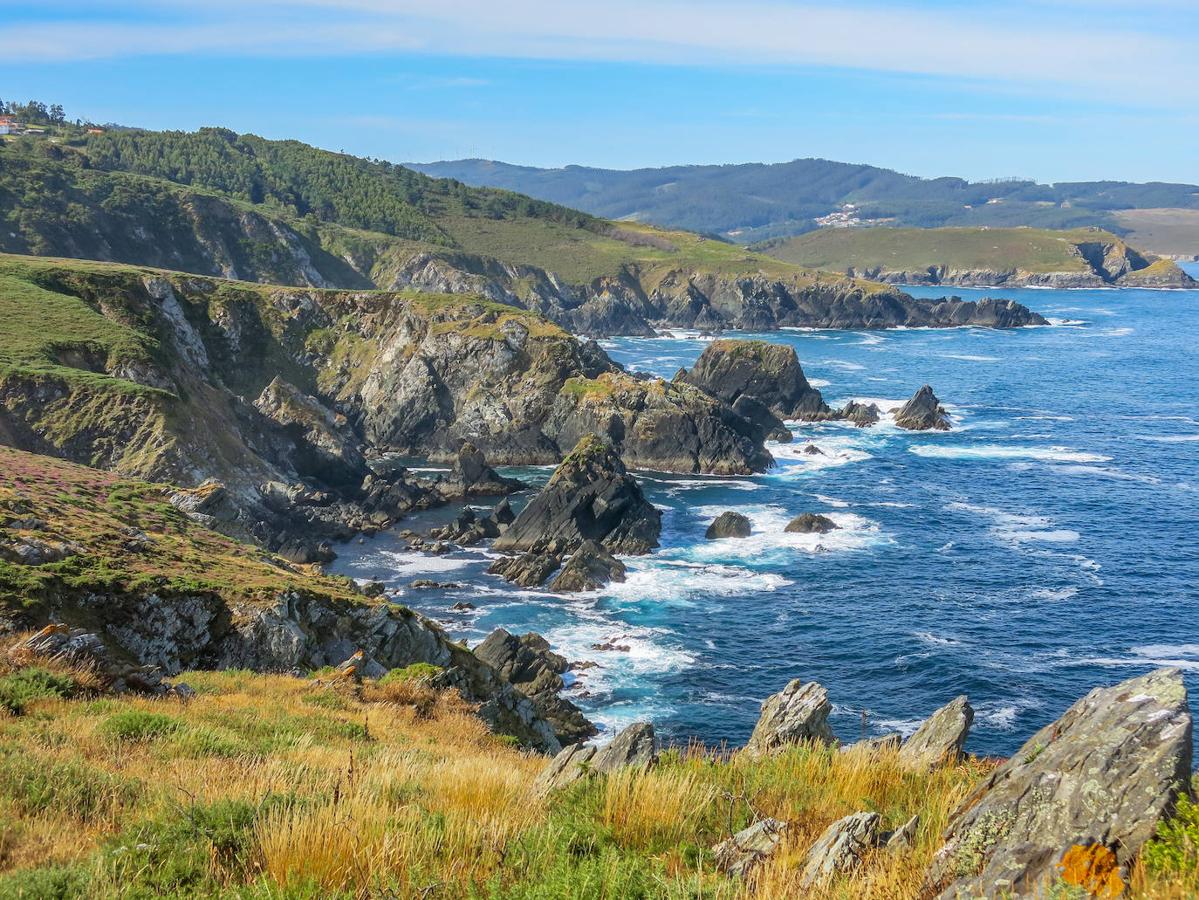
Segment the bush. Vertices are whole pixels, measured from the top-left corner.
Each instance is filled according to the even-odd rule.
[[[7,797],[20,812],[31,815],[50,810],[58,810],[68,813],[81,821],[91,821],[97,818],[107,818],[136,803],[141,794],[140,782],[111,774],[77,762],[57,762],[20,756],[15,753],[0,756],[0,797]]]
[[[1144,846],[1142,857],[1146,871],[1156,877],[1180,877],[1186,886],[1199,892],[1199,804],[1184,796],[1180,796],[1174,816],[1169,820],[1159,824],[1155,838]]]
[[[14,715],[23,715],[28,704],[38,699],[63,698],[68,697],[75,693],[77,686],[74,680],[68,676],[52,672],[40,667],[26,667],[0,678],[0,708],[5,708]]]
[[[380,678],[378,683],[382,686],[398,683],[421,682],[429,682],[443,671],[440,667],[428,663],[418,662],[409,665],[403,668],[392,669]]]
[[[29,900],[73,900],[89,896],[89,872],[83,866],[47,866],[39,868],[19,870],[0,877],[0,897]]]
[[[179,729],[180,723],[167,715],[136,709],[130,709],[113,714],[99,727],[99,733],[112,740],[131,743],[148,743],[175,732]]]

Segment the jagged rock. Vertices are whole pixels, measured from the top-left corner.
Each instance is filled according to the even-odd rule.
[[[831,411],[818,391],[808,383],[794,349],[790,346],[755,340],[717,340],[708,345],[692,368],[684,377],[685,381],[730,404],[734,404],[742,397],[754,398],[776,417],[786,419],[820,420],[830,417]]]
[[[478,516],[474,510],[467,507],[450,523],[439,528],[432,529],[429,533],[430,538],[441,541],[451,541],[464,547],[472,546],[490,538],[498,537],[502,531],[499,525],[491,516]]]
[[[637,482],[627,471],[612,447],[595,434],[583,438],[556,470],[546,485],[524,508],[493,546],[498,551],[527,551],[546,541],[556,540],[564,552],[574,551],[587,540],[597,541],[613,553],[644,554],[658,546],[661,515],[645,498]]]
[[[263,390],[254,405],[260,413],[281,426],[293,443],[291,461],[297,472],[317,478],[329,484],[358,486],[367,472],[366,462],[359,448],[360,443],[345,417],[328,409],[320,400],[304,393],[277,375]]]
[[[884,845],[890,852],[901,852],[913,846],[915,842],[920,821],[920,817],[917,813],[901,826],[886,837]]]
[[[596,754],[597,749],[594,745],[574,744],[561,750],[537,777],[534,782],[534,791],[543,795],[566,787],[588,774],[590,762]]]
[[[560,675],[568,670],[568,662],[553,651],[543,637],[531,632],[518,637],[499,627],[473,650],[477,657],[495,668],[503,678],[531,699],[543,717],[550,722],[560,742],[564,745],[581,741],[597,733],[595,728],[575,705],[558,695],[566,685]]]
[[[925,384],[893,415],[898,426],[910,430],[949,430],[950,426],[946,413],[930,386]]]
[[[469,442],[464,442],[454,457],[451,472],[437,483],[435,488],[439,495],[446,499],[474,496],[493,495],[502,496],[522,489],[526,486],[518,480],[501,476],[487,464],[484,453]]]
[[[959,760],[974,717],[974,711],[965,695],[961,695],[937,711],[922,723],[916,731],[901,746],[898,757],[900,762],[913,767],[930,768],[942,764],[954,764]]]
[[[8,649],[9,659],[17,663],[27,663],[36,657],[58,660],[88,668],[104,688],[116,693],[131,691],[162,696],[170,692],[173,686],[163,680],[163,674],[158,665],[131,663],[113,657],[101,636],[91,631],[57,622],[48,625]]]
[[[705,533],[705,538],[710,540],[725,538],[745,538],[751,535],[751,524],[748,518],[741,514],[733,511],[727,511],[720,514],[709,526]]]
[[[813,456],[818,455],[822,456],[827,454],[814,444],[808,444],[803,449],[803,454]]]
[[[839,412],[839,418],[852,422],[856,427],[871,427],[879,422],[881,414],[879,408],[876,404],[864,404],[851,399]]]
[[[616,643],[612,640],[599,643],[595,643],[591,645],[591,649],[603,652],[630,652],[630,646]]]
[[[713,849],[716,867],[730,876],[742,878],[776,851],[787,828],[787,823],[773,818],[763,818],[717,845]]]
[[[746,395],[741,395],[731,405],[733,412],[752,423],[759,429],[763,440],[770,440],[782,443],[790,443],[793,439],[793,435],[782,420],[772,412],[766,404],[753,397]]]
[[[561,565],[561,554],[540,549],[534,549],[517,556],[499,558],[492,562],[487,571],[491,574],[499,575],[511,583],[521,587],[535,587],[544,583]]]
[[[810,889],[824,882],[836,874],[845,874],[861,866],[864,854],[878,844],[881,817],[876,812],[862,812],[847,816],[833,823],[825,830],[809,852],[805,860],[800,882],[803,888]]]
[[[780,692],[767,698],[762,704],[760,717],[744,750],[752,756],[767,755],[788,745],[809,741],[831,744],[836,740],[826,720],[832,708],[825,689],[816,682],[803,683],[800,679],[794,679]]]
[[[784,529],[786,533],[823,534],[839,529],[838,525],[830,519],[823,515],[806,512],[792,519]]]
[[[465,601],[458,601],[451,608],[456,611],[466,611],[473,610],[476,608],[475,604]]]
[[[610,744],[598,751],[591,763],[591,770],[597,774],[610,774],[621,769],[629,767],[649,768],[657,763],[658,755],[658,745],[653,725],[648,722],[637,722],[628,726],[617,735]]]
[[[361,591],[364,596],[371,597],[378,597],[383,595],[386,590],[386,586],[382,581],[374,580],[367,583],[361,587]]]
[[[1061,718],[1040,730],[969,795],[951,817],[945,833],[946,844],[933,860],[925,884],[925,895],[1026,897],[1046,895],[1058,876],[1057,864],[1072,846],[1102,845],[1115,852],[1120,867],[1127,867],[1173,808],[1180,791],[1186,791],[1191,775],[1192,723],[1184,680],[1179,669],[1160,669],[1109,688],[1097,688],[1075,703]]]
[[[437,589],[448,590],[461,588],[462,584],[451,582],[440,582],[428,579],[418,579],[409,583],[409,587],[413,589]]]
[[[47,540],[19,535],[0,536],[0,560],[24,565],[35,566],[60,561],[84,552],[84,548],[76,543],[68,541]],[[132,550],[141,549],[135,546],[126,549]]]
[[[575,551],[554,580],[549,586],[551,591],[562,593],[596,590],[611,582],[625,582],[626,567],[600,544],[590,540],[585,542]]]
[[[490,518],[500,526],[505,527],[511,524],[515,519],[515,515],[507,498],[504,498],[495,506],[490,514]]]

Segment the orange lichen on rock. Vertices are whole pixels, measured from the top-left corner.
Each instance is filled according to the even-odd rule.
[[[1115,900],[1124,894],[1126,886],[1120,874],[1115,854],[1103,844],[1096,843],[1088,846],[1074,845],[1066,852],[1058,866],[1064,884],[1083,888],[1090,896],[1104,900]]]

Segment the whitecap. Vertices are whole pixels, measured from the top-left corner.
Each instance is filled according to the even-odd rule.
[[[1034,599],[1049,602],[1059,602],[1071,599],[1078,595],[1079,591],[1078,587],[1065,587],[1063,588],[1042,588],[1034,590],[1030,596]]]
[[[941,354],[942,358],[974,362],[999,362],[1002,360],[998,357],[963,354]]]
[[[449,572],[467,567],[478,561],[476,559],[429,555],[416,552],[380,551],[378,556],[386,560],[383,564],[391,574],[402,577],[416,574]]]
[[[1059,446],[1044,447],[1012,446],[989,444],[965,445],[932,445],[920,444],[909,447],[909,452],[919,456],[931,458],[977,460],[996,459],[1029,459],[1049,461],[1089,463],[1110,461],[1111,457]]]
[[[751,521],[752,532],[748,538],[730,538],[708,541],[670,552],[679,555],[692,562],[711,562],[724,563],[735,561],[750,565],[785,565],[798,552],[811,554],[860,551],[875,546],[892,543],[894,539],[882,532],[878,523],[853,513],[834,511],[820,512],[838,525],[837,529],[825,534],[787,533],[784,528],[801,509],[789,510],[780,506],[759,505],[735,508]],[[697,511],[703,518],[714,517],[726,507],[699,507]]]

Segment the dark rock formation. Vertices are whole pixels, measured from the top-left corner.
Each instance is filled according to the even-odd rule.
[[[583,740],[595,734],[596,729],[575,705],[559,695],[566,685],[560,676],[568,670],[568,663],[564,658],[553,652],[543,637],[531,632],[518,637],[501,628],[494,631],[473,650],[475,656],[496,669],[503,678],[532,700],[542,717],[551,724],[558,739],[564,746]]]
[[[454,457],[451,472],[435,484],[435,489],[439,495],[446,499],[463,498],[473,496],[497,495],[502,496],[522,489],[526,486],[518,480],[501,476],[487,464],[484,454],[469,442],[464,442]]]
[[[899,762],[913,767],[930,768],[943,764],[954,764],[959,760],[974,717],[974,711],[965,695],[961,695],[926,719],[919,727],[903,744],[899,752]]]
[[[811,889],[836,875],[850,872],[862,865],[864,854],[879,844],[880,815],[875,812],[862,812],[847,816],[831,824],[817,840],[805,859],[800,881],[803,889]]]
[[[787,828],[787,823],[773,818],[763,818],[712,848],[717,869],[733,877],[742,878],[767,859],[778,849]]]
[[[1070,847],[1101,845],[1114,852],[1120,866],[1127,867],[1171,810],[1180,791],[1186,790],[1191,776],[1192,724],[1183,677],[1177,669],[1161,669],[1108,688],[1097,688],[1075,703],[1060,719],[1040,730],[1015,754],[991,773],[963,802],[951,818],[945,833],[946,844],[933,859],[922,894],[953,898],[961,896],[1045,896],[1059,876],[1057,865]]]
[[[782,419],[818,420],[828,418],[831,412],[818,390],[812,388],[805,377],[794,349],[789,346],[762,341],[740,340],[719,340],[709,344],[683,380],[730,404],[734,404],[743,397],[758,401],[773,415]]]
[[[648,502],[612,447],[594,434],[583,438],[556,470],[544,488],[522,510],[515,520],[495,542],[494,548],[499,551],[527,551],[554,540],[564,553],[576,550],[586,541],[595,540],[614,553],[643,554],[657,547],[660,530],[660,512]]]
[[[335,413],[316,398],[306,394],[277,375],[263,390],[254,404],[258,411],[282,427],[294,446],[291,461],[297,473],[329,484],[358,487],[367,472],[366,462],[360,449],[361,441],[349,426],[345,416]]]
[[[930,386],[925,384],[893,415],[898,426],[910,430],[950,430],[950,425],[946,413]]]
[[[880,410],[876,404],[864,404],[851,400],[840,410],[839,417],[851,422],[858,427],[871,427],[880,420]]]
[[[830,744],[836,741],[827,720],[832,707],[825,689],[815,682],[802,683],[800,679],[794,679],[780,692],[767,698],[762,704],[761,715],[744,750],[752,756],[767,755],[787,745],[810,741]]]
[[[498,575],[513,584],[523,587],[535,587],[544,583],[560,566],[562,558],[561,552],[548,550],[546,545],[538,545],[534,549],[519,555],[497,559],[488,567],[488,573]]]
[[[534,781],[534,790],[539,794],[544,795],[556,790],[560,790],[581,779],[589,773],[589,765],[598,750],[594,745],[576,744],[563,748],[547,765]]]
[[[751,535],[751,524],[748,518],[741,514],[733,511],[727,511],[720,514],[710,525],[706,531],[705,538],[710,540],[725,538],[745,538]]]
[[[554,592],[563,593],[596,590],[613,581],[621,582],[625,580],[626,567],[600,544],[588,539],[573,554],[549,587]]]
[[[838,525],[826,516],[809,512],[805,512],[792,519],[783,530],[788,533],[806,533],[825,534],[838,529]]]

